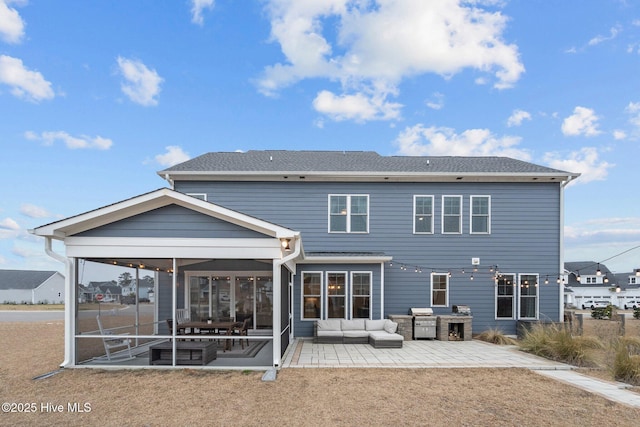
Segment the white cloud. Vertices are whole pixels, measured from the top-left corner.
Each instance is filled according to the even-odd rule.
[[[64,131],[49,131],[43,132],[39,135],[32,131],[27,131],[24,135],[26,139],[42,141],[44,145],[51,146],[57,141],[61,141],[70,149],[93,149],[106,150],[110,149],[113,144],[112,140],[99,136],[91,137],[84,135],[77,137],[71,135]]]
[[[52,216],[50,212],[43,208],[35,205],[29,204],[23,204],[20,208],[20,213],[28,217],[33,218],[46,218]]]
[[[505,156],[528,161],[532,157],[528,151],[517,147],[521,139],[514,136],[495,137],[488,129],[472,129],[466,130],[460,134],[456,133],[454,129],[442,127],[425,127],[421,124],[407,128],[401,132],[394,142],[399,148],[399,154],[415,156],[421,155],[440,156]]]
[[[550,167],[566,171],[581,173],[581,177],[572,183],[583,184],[593,181],[600,181],[605,180],[608,175],[608,170],[614,167],[615,165],[599,159],[599,154],[597,149],[593,147],[583,147],[581,150],[572,152],[565,158],[562,153],[555,152],[549,152],[545,154],[545,161]]]
[[[430,108],[435,110],[439,110],[443,108],[444,106],[444,96],[442,93],[436,92],[432,95],[431,99],[426,101],[425,104]]]
[[[625,132],[621,130],[614,130],[613,132],[613,136],[615,140],[622,140],[626,139],[627,135],[626,132]]]
[[[191,8],[192,18],[192,22],[202,26],[204,22],[203,13],[204,9],[212,10],[215,5],[215,0],[191,0],[192,7]]]
[[[0,39],[7,43],[20,43],[24,35],[24,30],[25,24],[16,9],[9,7],[11,0],[0,0]]]
[[[597,36],[589,40],[588,44],[589,46],[593,46],[597,45],[606,41],[612,40],[617,37],[617,36],[621,30],[620,27],[616,26],[611,28],[608,36],[600,35]]]
[[[174,165],[188,160],[191,158],[188,153],[184,152],[181,147],[177,146],[167,146],[165,154],[160,154],[155,156],[155,161],[162,166],[169,167]]]
[[[434,73],[449,78],[467,68],[494,75],[494,87],[501,89],[513,86],[525,70],[520,61],[517,46],[505,43],[501,37],[508,19],[499,12],[482,10],[480,5],[458,0],[435,2],[415,1],[393,2],[377,2],[346,0],[309,1],[289,0],[270,0],[266,9],[271,21],[271,39],[280,45],[285,61],[266,67],[258,82],[259,91],[267,95],[274,95],[281,89],[306,78],[322,78],[340,82],[346,97],[355,97],[354,92],[364,92],[368,98],[383,99],[396,93],[400,81],[407,77],[428,73]]]
[[[362,93],[357,93],[353,95],[336,95],[326,90],[320,92],[313,101],[313,105],[316,111],[327,115],[334,120],[338,121],[347,120],[354,120],[358,122],[373,120],[385,120],[399,118],[399,112],[402,104],[387,102],[383,96],[376,96],[368,97]]]
[[[524,120],[531,120],[531,114],[528,112],[523,110],[515,109],[507,121],[507,126],[510,127],[516,126],[520,126]]]
[[[17,222],[11,218],[6,218],[0,220],[0,239],[7,239],[16,238],[20,234],[21,228]]]
[[[639,128],[640,128],[640,102],[636,103],[630,102],[628,106],[625,108],[625,112],[630,116],[629,122],[633,125]]]
[[[139,60],[129,59],[118,56],[117,61],[120,72],[125,80],[121,85],[121,89],[124,94],[128,96],[130,100],[144,106],[154,106],[158,104],[157,96],[160,94],[160,86],[163,80],[155,70],[149,68]]]
[[[27,69],[20,59],[4,55],[0,55],[0,82],[11,87],[11,92],[14,96],[35,102],[54,98],[54,93],[51,87],[51,83],[44,79],[41,73]]]
[[[564,119],[561,129],[565,136],[578,136],[583,135],[588,137],[597,135],[601,133],[598,129],[597,120],[598,122],[599,117],[595,115],[594,110],[584,107],[579,106],[575,107],[573,115]]]

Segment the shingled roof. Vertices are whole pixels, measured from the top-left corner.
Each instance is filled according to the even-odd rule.
[[[58,272],[55,271],[43,271],[21,270],[0,270],[0,289],[35,289],[52,276]]]
[[[565,178],[579,176],[572,173],[550,168],[519,160],[505,157],[461,157],[447,156],[443,157],[411,156],[382,156],[372,151],[298,151],[272,150],[258,151],[253,150],[246,152],[214,152],[208,153],[158,172],[162,176],[178,179],[185,175],[220,176],[232,174],[277,175],[289,174],[322,175],[341,174],[379,176],[387,174],[392,176],[407,175],[503,175],[551,176]]]

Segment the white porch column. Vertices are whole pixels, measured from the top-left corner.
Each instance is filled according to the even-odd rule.
[[[76,270],[76,258],[67,258],[66,262],[65,287],[66,294],[65,303],[64,323],[65,335],[65,355],[64,360],[61,364],[60,367],[73,366],[76,364],[76,343],[75,339],[76,329],[76,310],[78,306],[77,297]]]
[[[281,357],[280,351],[281,347],[281,321],[280,317],[281,313],[281,263],[275,260],[274,259],[273,266],[273,302],[272,306],[273,330],[273,367],[280,367]]]

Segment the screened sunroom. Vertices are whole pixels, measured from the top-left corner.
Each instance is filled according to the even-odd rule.
[[[261,369],[279,366],[283,355],[292,338],[290,319],[292,310],[291,291],[296,260],[301,253],[299,233],[215,205],[168,189],[163,189],[31,230],[33,234],[45,237],[47,254],[66,264],[65,360],[62,366],[191,367]],[[53,250],[53,239],[63,241],[65,253]]]

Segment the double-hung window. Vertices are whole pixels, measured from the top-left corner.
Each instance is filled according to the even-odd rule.
[[[538,319],[538,274],[521,274],[519,281],[520,298],[519,305],[519,319]]]
[[[368,233],[369,221],[369,195],[329,195],[329,233]]]
[[[434,221],[433,212],[433,196],[414,195],[414,234],[432,234]]]
[[[362,318],[369,319],[371,310],[371,272],[351,272],[351,319]]]
[[[326,295],[327,319],[334,318],[346,318],[346,280],[347,274],[343,272],[327,272],[327,288]]]
[[[321,319],[322,313],[322,272],[302,272],[302,305],[303,309],[302,314],[302,319],[308,320],[315,319]]]
[[[470,213],[471,217],[470,224],[471,229],[470,234],[489,234],[491,231],[491,226],[490,215],[491,209],[490,196],[471,196],[470,201],[471,206]]]
[[[432,294],[431,303],[432,306],[448,306],[448,283],[449,279],[448,274],[431,273],[431,296]]]
[[[442,196],[442,234],[460,234],[462,231],[462,196]]]
[[[515,286],[516,284],[514,275],[502,274],[498,279],[496,285],[496,319],[513,319],[515,314]]]

